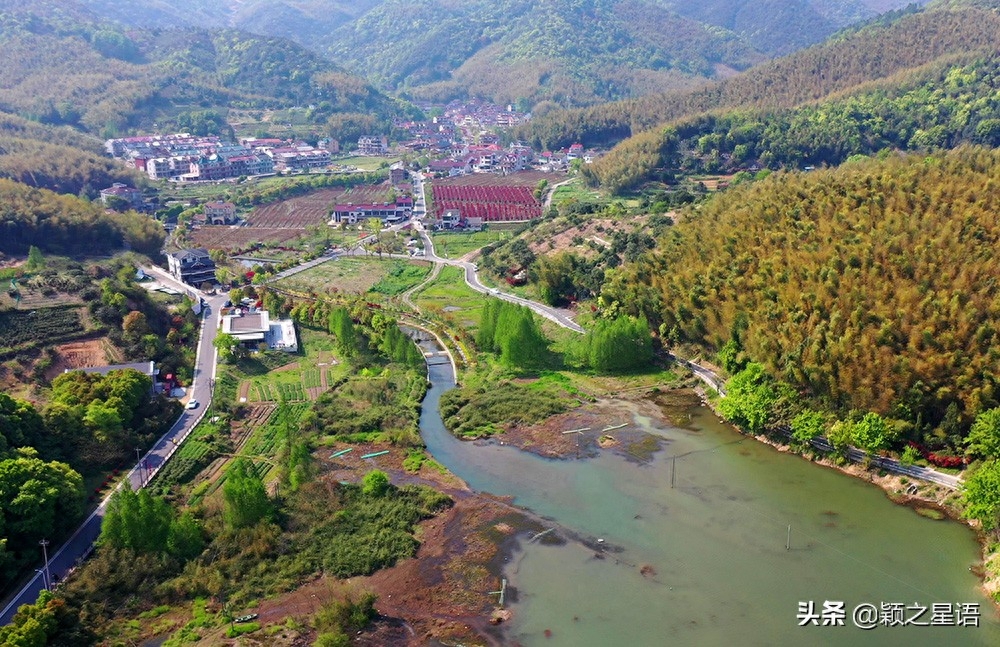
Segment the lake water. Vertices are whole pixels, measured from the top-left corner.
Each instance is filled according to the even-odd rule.
[[[514,497],[515,502],[593,541],[590,548],[575,540],[559,546],[525,542],[506,573],[517,596],[507,634],[511,644],[576,646],[715,645],[1000,645],[1000,625],[991,603],[978,591],[978,580],[969,570],[980,558],[973,532],[959,523],[929,520],[890,502],[879,488],[740,436],[701,405],[691,407],[684,427],[660,426],[636,413],[631,423],[662,438],[666,446],[644,465],[606,451],[585,460],[547,460],[505,445],[460,442],[445,431],[437,410],[439,396],[455,384],[448,364],[429,367],[431,383],[420,420],[423,437],[434,457],[477,490]],[[980,627],[880,626],[867,632],[853,627],[852,612],[861,603],[901,603],[906,619],[936,603],[980,603]],[[798,626],[799,603],[813,602],[820,613],[825,601],[843,602],[847,613],[843,626]],[[916,621],[931,621],[930,609]],[[671,464],[678,470],[671,484]],[[790,550],[785,549],[791,524]]]

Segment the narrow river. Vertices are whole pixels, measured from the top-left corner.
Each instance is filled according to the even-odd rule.
[[[439,397],[455,383],[450,363],[429,366],[430,387],[420,421],[423,438],[435,458],[477,490],[514,497],[516,503],[586,537],[602,540],[596,550],[574,541],[560,546],[525,542],[508,569],[509,584],[516,590],[513,619],[507,627],[510,644],[576,646],[857,644],[888,645],[1000,645],[1000,625],[991,603],[981,594],[971,568],[978,560],[979,548],[971,531],[959,523],[929,520],[890,502],[878,488],[745,438],[720,422],[707,408],[691,405],[685,427],[662,426],[637,414],[628,422],[662,438],[666,446],[647,464],[638,464],[607,451],[585,460],[548,460],[504,445],[458,441],[445,430],[438,411]],[[946,626],[878,626],[866,632],[853,626],[852,610],[862,604],[901,604],[902,620],[931,623],[933,604],[979,603],[979,627],[957,627],[954,611],[937,619]],[[826,601],[844,603],[844,626],[799,626],[799,606],[812,602],[820,615]],[[671,483],[671,464],[678,470]],[[921,606],[929,609],[917,618]]]

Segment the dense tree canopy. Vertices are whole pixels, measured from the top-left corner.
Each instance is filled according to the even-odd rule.
[[[746,73],[715,83],[684,91],[672,91],[571,111],[555,111],[532,120],[518,131],[515,136],[552,151],[579,141],[589,145],[607,145],[672,122],[713,110],[771,110],[801,105],[868,82],[922,66],[944,57],[996,49],[1000,43],[1000,16],[988,9],[961,6],[950,9],[918,13],[884,25],[876,25],[780,59],[756,66]]]
[[[622,316],[612,320],[602,319],[597,321],[582,341],[582,354],[586,364],[596,371],[602,373],[618,374],[642,371],[650,366],[654,358],[651,332],[648,323],[645,319],[626,316]]]
[[[0,543],[0,575],[6,584],[17,569],[38,559],[38,540],[57,537],[75,524],[83,508],[84,494],[82,477],[67,464],[53,461],[48,463],[41,459],[33,448],[22,448],[12,457],[0,460],[0,533],[4,538]]]
[[[1000,404],[992,368],[998,342],[995,318],[1000,298],[994,279],[993,247],[1000,238],[994,186],[999,183],[1000,153],[979,149],[964,149],[937,157],[899,157],[848,164],[834,170],[778,175],[717,197],[667,231],[656,251],[612,272],[602,292],[602,301],[631,314],[647,316],[670,341],[693,341],[718,349],[728,340],[737,318],[748,322],[741,340],[749,356],[763,363],[768,371],[843,413],[854,408],[909,422],[909,438],[929,445],[957,447],[975,416]]]
[[[131,212],[110,216],[99,206],[72,196],[62,195],[43,189],[35,189],[10,180],[0,179],[0,252],[23,254],[33,245],[48,253],[84,256],[117,252],[126,246],[137,251],[154,255],[159,253],[164,239],[164,233],[161,225],[147,216]]]
[[[484,350],[498,353],[502,362],[508,366],[519,368],[536,368],[544,362],[547,352],[547,342],[529,308],[498,299],[490,299],[486,301],[477,335],[477,345]]]

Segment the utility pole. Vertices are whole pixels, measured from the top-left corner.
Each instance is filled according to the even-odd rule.
[[[42,547],[43,550],[44,564],[43,581],[45,584],[47,590],[49,587],[50,578],[49,567],[49,563],[47,553],[47,547],[50,542],[46,539],[42,539],[39,543]]]
[[[135,450],[137,459],[137,465],[139,473],[140,478],[139,485],[140,489],[144,485],[145,477],[143,472],[143,468],[142,463],[140,456],[140,448],[136,446]]]

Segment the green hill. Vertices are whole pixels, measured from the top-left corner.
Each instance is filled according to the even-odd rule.
[[[1000,15],[991,11],[967,10],[953,12],[935,12],[905,20],[910,26],[926,28],[928,49],[903,49],[889,36],[907,37],[898,27],[866,31],[829,47],[815,48],[781,61],[790,80],[789,85],[772,83],[772,98],[752,94],[776,79],[761,72],[747,74],[743,85],[745,101],[738,101],[732,88],[718,88],[720,108],[696,112],[692,101],[691,116],[680,116],[622,142],[607,155],[585,170],[592,180],[615,192],[653,180],[671,181],[679,172],[735,172],[743,169],[796,167],[840,163],[851,155],[874,153],[884,148],[914,150],[954,146],[964,142],[994,144],[991,125],[999,116],[994,96],[997,61],[993,53],[1000,44]],[[870,40],[872,79],[865,79],[854,56],[845,66],[859,72],[823,87],[823,74],[800,73],[796,78],[796,69],[830,70],[830,79],[839,59],[834,56],[861,44],[858,39]],[[791,66],[793,58],[801,64],[807,56],[823,58],[824,64],[813,67]],[[814,101],[803,95],[810,85],[824,98]]]
[[[759,110],[793,107],[931,63],[944,57],[994,51],[1000,46],[1000,16],[992,10],[964,6],[953,10],[930,10],[904,15],[886,24],[880,23],[840,35],[828,42],[758,66],[738,76],[684,92],[668,92],[572,111],[558,111],[539,116],[518,132],[518,136],[544,148],[555,149],[579,141],[589,145],[608,145],[675,121],[707,112],[730,109]]]
[[[100,139],[131,132],[173,129],[228,134],[227,113],[232,108],[263,112],[309,105],[307,116],[315,132],[339,136],[355,122],[387,127],[394,116],[413,114],[414,109],[375,90],[362,79],[290,41],[229,30],[177,29],[125,29],[99,20],[77,4],[43,0],[31,3],[8,0],[0,3],[0,44],[6,57],[0,71],[0,119],[7,127],[0,131],[0,174],[40,187],[75,193],[133,177],[102,158]]]
[[[823,2],[804,0],[715,0],[706,4],[660,0],[469,0],[460,4],[444,0],[372,0],[350,3],[339,0],[249,0],[238,3],[214,3],[203,0],[78,0],[81,5],[127,24],[139,26],[193,25],[237,28],[269,36],[287,37],[336,61],[384,87],[413,98],[439,100],[478,95],[502,103],[552,101],[561,106],[583,105],[693,85],[706,79],[723,78],[769,58],[820,41],[846,25],[907,5],[906,0],[839,0]]]
[[[970,63],[944,62],[880,83],[867,85],[847,95],[791,109],[768,111],[733,111],[679,120],[663,131],[638,138],[616,149],[605,160],[583,170],[593,181],[615,192],[651,180],[673,181],[677,176],[695,174],[729,174],[762,168],[800,168],[839,164],[856,155],[871,155],[884,150],[915,151],[954,147],[966,143],[1000,147],[1000,57],[996,55],[974,58]]]
[[[7,179],[0,180],[0,252],[7,254],[25,254],[31,246],[38,246],[42,252],[63,255],[88,256],[114,253],[125,247],[153,256],[159,254],[165,234],[161,225],[148,217],[131,212],[109,215],[102,206],[73,196],[58,194],[48,190],[32,188]]]
[[[718,350],[737,331],[749,357],[766,365],[772,373],[842,414],[852,410],[873,411],[906,422],[909,438],[934,446],[956,445],[975,415],[1000,403],[995,367],[1000,341],[996,319],[1000,302],[994,250],[1000,239],[1000,225],[995,216],[1000,206],[1000,151],[964,148],[938,156],[891,156],[808,173],[780,173],[748,186],[735,188],[686,213],[659,243],[657,249],[609,274],[601,294],[605,307],[647,317],[671,343],[688,342]]]

